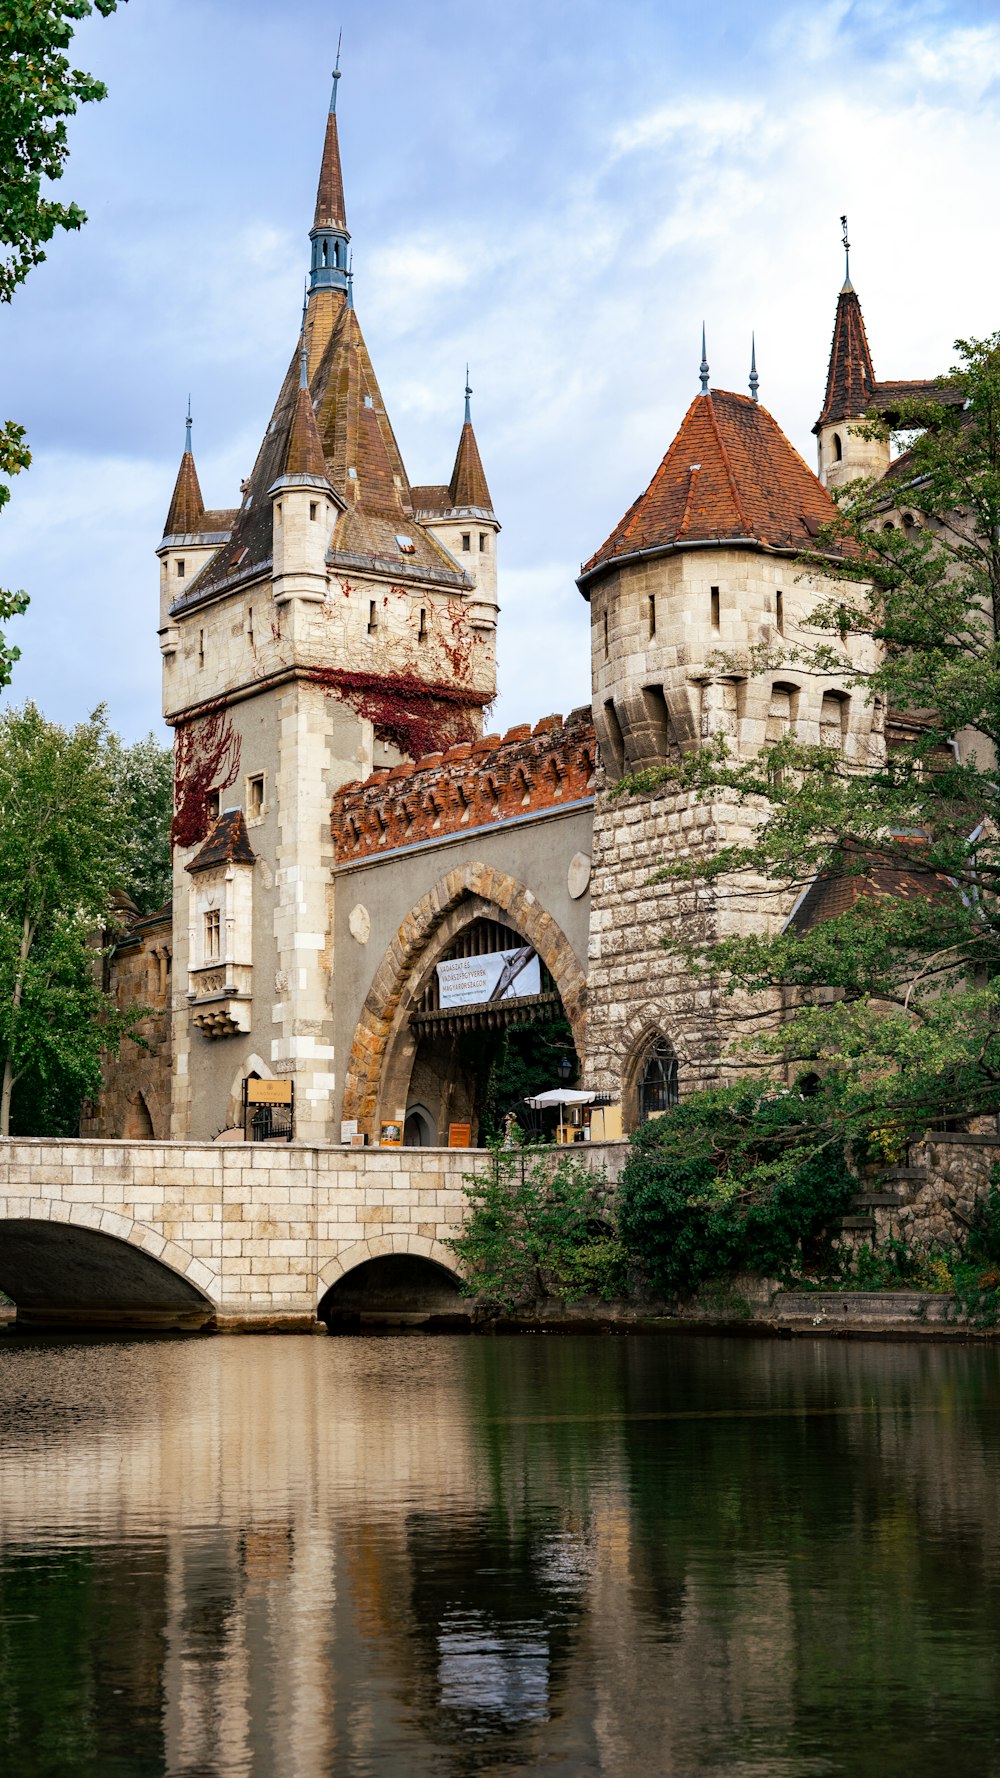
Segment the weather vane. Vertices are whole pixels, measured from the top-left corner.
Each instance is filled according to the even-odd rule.
[[[845,283],[850,283],[849,262],[850,244],[848,236],[848,222],[846,214],[840,217],[842,232],[842,239],[845,252]]]

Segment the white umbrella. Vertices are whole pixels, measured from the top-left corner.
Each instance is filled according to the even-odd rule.
[[[562,1088],[553,1089],[526,1099],[526,1103],[533,1108],[537,1109],[588,1104],[592,1103],[597,1097],[596,1093]]]

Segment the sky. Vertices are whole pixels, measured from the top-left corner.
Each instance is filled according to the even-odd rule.
[[[589,702],[588,615],[574,576],[651,478],[695,392],[704,318],[713,386],[745,391],[754,329],[762,399],[811,466],[842,263],[839,215],[849,215],[851,265],[879,378],[934,376],[954,362],[953,341],[1000,329],[1000,232],[995,221],[1000,147],[1000,24],[993,1],[813,0],[805,5],[719,0],[710,9],[668,0],[424,0],[131,0],[115,14],[80,26],[72,59],[107,82],[109,96],[70,123],[70,162],[59,193],[87,209],[84,231],[61,237],[0,317],[4,413],[26,425],[34,460],[0,517],[0,584],[24,587],[32,604],[8,632],[23,650],[5,701],[34,698],[51,718],[75,723],[101,702],[127,740],[160,726],[156,556],[192,399],[196,463],[208,506],[237,504],[295,342],[336,35],[344,29],[338,112],[359,316],[411,482],[442,482],[450,476],[470,361],[475,426],[502,533],[500,540],[499,696],[491,730]]]

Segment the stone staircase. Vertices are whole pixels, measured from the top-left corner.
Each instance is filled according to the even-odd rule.
[[[894,1213],[912,1204],[920,1189],[931,1178],[928,1167],[903,1166],[867,1170],[871,1183],[861,1182],[863,1188],[853,1195],[850,1201],[850,1211],[831,1225],[836,1233],[847,1236],[851,1245],[859,1245],[866,1241],[875,1242],[893,1233]]]

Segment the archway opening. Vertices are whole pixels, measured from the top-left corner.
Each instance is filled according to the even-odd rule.
[[[478,1147],[503,1137],[513,1120],[524,1132],[555,1134],[538,1128],[525,1099],[562,1084],[573,1085],[581,1074],[573,1034],[553,975],[523,934],[507,921],[479,913],[468,919],[417,983],[410,1012],[386,1071],[391,1093],[408,1106],[404,1137],[407,1145],[425,1145],[421,1133],[433,1128],[437,1141],[447,1145],[450,1132]]]
[[[214,1305],[195,1285],[130,1242],[74,1223],[13,1219],[0,1221],[0,1289],[15,1305],[19,1327],[68,1326],[115,1329],[196,1330],[214,1319]]]
[[[459,1279],[438,1262],[410,1254],[390,1254],[363,1262],[348,1272],[324,1294],[317,1313],[332,1334],[417,1329],[427,1332],[467,1331],[472,1325],[471,1302],[461,1295]]]
[[[677,1054],[669,1040],[659,1031],[649,1032],[638,1046],[625,1076],[623,1103],[626,1130],[632,1131],[652,1119],[662,1116],[679,1102],[679,1067]]]
[[[123,1138],[134,1140],[151,1140],[155,1137],[152,1119],[144,1095],[138,1090],[129,1101],[127,1108]]]

